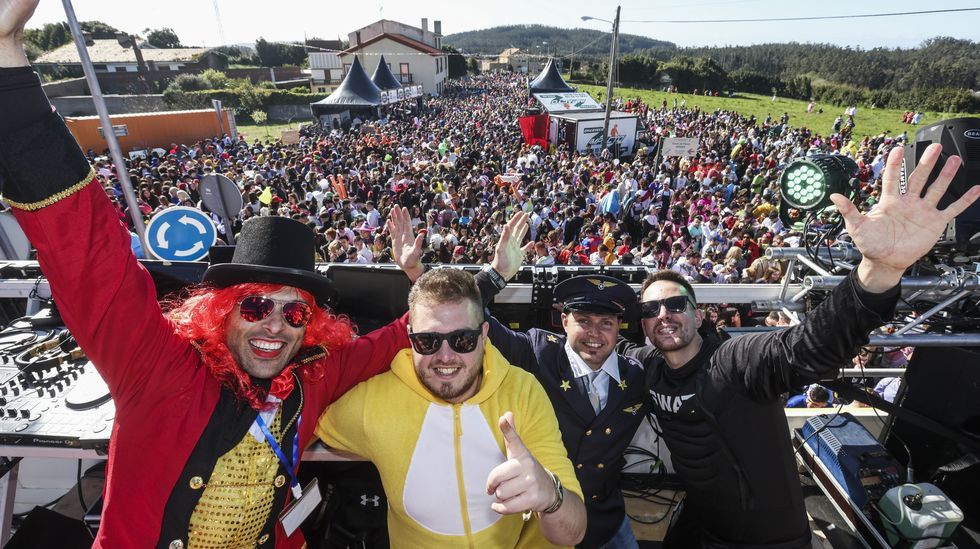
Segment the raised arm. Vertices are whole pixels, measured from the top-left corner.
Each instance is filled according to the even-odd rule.
[[[181,387],[195,372],[167,370],[162,361],[193,365],[192,360],[180,360],[177,356],[196,352],[175,334],[171,325],[163,318],[156,297],[156,291],[147,272],[139,266],[131,252],[129,231],[122,225],[92,169],[59,115],[53,113],[35,74],[29,69],[21,41],[24,27],[37,4],[37,0],[0,0],[0,166],[4,183],[3,196],[38,253],[38,259],[64,321],[107,382],[119,407],[140,394],[141,388],[155,379],[166,380],[168,386]]]
[[[925,194],[921,196],[929,175],[940,157],[942,145],[932,144],[924,152],[916,168],[908,177],[907,192],[903,195],[899,186],[903,160],[903,149],[897,146],[889,154],[883,175],[881,201],[866,214],[860,213],[852,202],[840,194],[833,194],[831,198],[844,220],[855,246],[862,252],[862,260],[857,269],[857,281],[871,293],[882,293],[898,285],[904,272],[932,248],[949,223],[980,196],[980,181],[956,201],[942,210],[936,208],[963,161],[957,156],[951,156],[945,163],[936,180]]]
[[[389,232],[392,242],[392,251],[393,259],[413,283],[426,271],[421,262],[421,257],[425,239],[425,234],[412,235],[411,216],[407,208],[396,206],[390,210],[385,229]]]
[[[889,155],[883,177],[882,201],[867,214],[860,213],[850,201],[838,194],[831,197],[843,217],[849,233],[863,257],[859,267],[809,315],[805,322],[779,333],[744,336],[728,342],[719,350],[719,364],[725,364],[724,374],[740,377],[749,391],[762,397],[771,398],[802,381],[833,377],[867,343],[869,332],[890,319],[900,292],[899,283],[905,270],[930,250],[950,222],[980,196],[980,186],[974,186],[958,200],[941,211],[937,206],[962,161],[956,155],[948,159],[935,182],[923,196],[922,190],[941,153],[941,145],[935,144],[927,148],[915,170],[909,176],[907,193],[901,194],[899,182],[903,154],[901,148],[893,149]]]

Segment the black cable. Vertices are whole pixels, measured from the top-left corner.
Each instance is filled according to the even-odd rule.
[[[78,498],[83,514],[87,512],[89,507],[84,500],[82,490],[81,484],[82,478],[82,459],[78,459],[77,468],[77,478],[76,489]]]
[[[827,428],[831,422],[839,416],[842,411],[844,405],[842,401],[833,416],[820,427],[805,437],[801,442],[798,447],[794,449],[794,453],[799,453],[799,452],[810,438],[818,434]]]
[[[913,474],[912,455],[907,444],[892,430],[890,433],[903,447],[908,457],[907,466],[907,482],[914,482]],[[877,408],[874,406],[869,404],[870,409],[871,408],[882,425],[882,427],[886,427],[886,422],[880,415]],[[877,354],[884,355],[884,350],[876,348],[872,351],[868,351]],[[864,378],[864,363],[859,360],[859,368],[862,374]]]
[[[40,296],[38,291],[41,283],[44,279],[43,275],[37,277],[33,287],[30,292],[28,298],[37,300],[42,302],[45,304],[51,304],[53,300],[51,297],[44,297]]]

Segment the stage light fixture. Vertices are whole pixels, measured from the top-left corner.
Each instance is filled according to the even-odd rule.
[[[802,229],[808,214],[832,207],[830,194],[839,193],[853,200],[853,195],[857,188],[857,178],[858,166],[850,157],[836,155],[816,155],[797,160],[789,164],[780,177],[779,181],[781,197],[779,205],[779,215],[785,227],[797,230]]]
[[[790,207],[806,212],[824,209],[832,204],[830,198],[831,194],[838,193],[850,198],[851,194],[855,188],[858,166],[850,157],[837,155],[820,155],[794,161],[784,171],[780,179],[781,199]]]

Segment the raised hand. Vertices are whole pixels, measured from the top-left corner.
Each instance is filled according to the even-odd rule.
[[[530,242],[523,246],[521,244],[529,228],[528,221],[530,217],[528,213],[518,212],[505,224],[495,248],[494,255],[491,265],[505,280],[511,279],[519,269],[527,252],[533,249],[534,242]]]
[[[15,67],[28,65],[28,61],[24,52],[22,38],[24,28],[38,4],[39,0],[0,0],[0,67]]]
[[[958,200],[941,211],[937,206],[962,162],[958,156],[952,156],[946,162],[936,180],[922,197],[922,190],[942,151],[941,145],[933,144],[927,148],[914,171],[908,177],[906,194],[900,193],[900,175],[904,150],[898,146],[889,153],[883,177],[881,201],[867,214],[861,214],[849,200],[840,194],[835,194],[830,197],[844,219],[848,232],[863,256],[858,272],[859,280],[868,290],[881,292],[897,284],[905,270],[929,251],[950,222],[980,196],[980,186],[974,186]]]
[[[531,454],[514,428],[513,414],[508,411],[499,420],[499,426],[504,438],[507,461],[497,466],[490,472],[487,482],[487,493],[496,497],[496,501],[490,505],[494,511],[503,515],[545,510],[555,503],[556,497],[553,480],[550,475]]]
[[[411,224],[411,217],[407,209],[403,207],[395,206],[390,210],[385,229],[389,232],[392,242],[392,255],[394,260],[413,283],[424,273],[424,268],[421,263],[421,257],[424,244],[425,234],[421,233],[417,236],[413,236]]]

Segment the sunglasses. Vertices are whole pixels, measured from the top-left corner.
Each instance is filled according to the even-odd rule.
[[[653,318],[660,315],[661,306],[665,307],[669,313],[681,313],[685,311],[689,301],[693,307],[697,306],[690,297],[685,295],[669,297],[661,300],[652,300],[640,303],[641,318]]]
[[[306,326],[312,317],[313,311],[310,305],[302,301],[279,301],[263,296],[246,296],[237,302],[242,319],[248,322],[259,322],[265,319],[275,310],[277,303],[282,303],[281,313],[285,322],[296,329]]]
[[[447,333],[425,332],[419,333],[411,332],[408,336],[415,352],[424,355],[431,355],[436,353],[441,347],[443,341],[447,341],[454,352],[463,354],[473,352],[476,348],[483,330],[477,329],[463,329]]]

